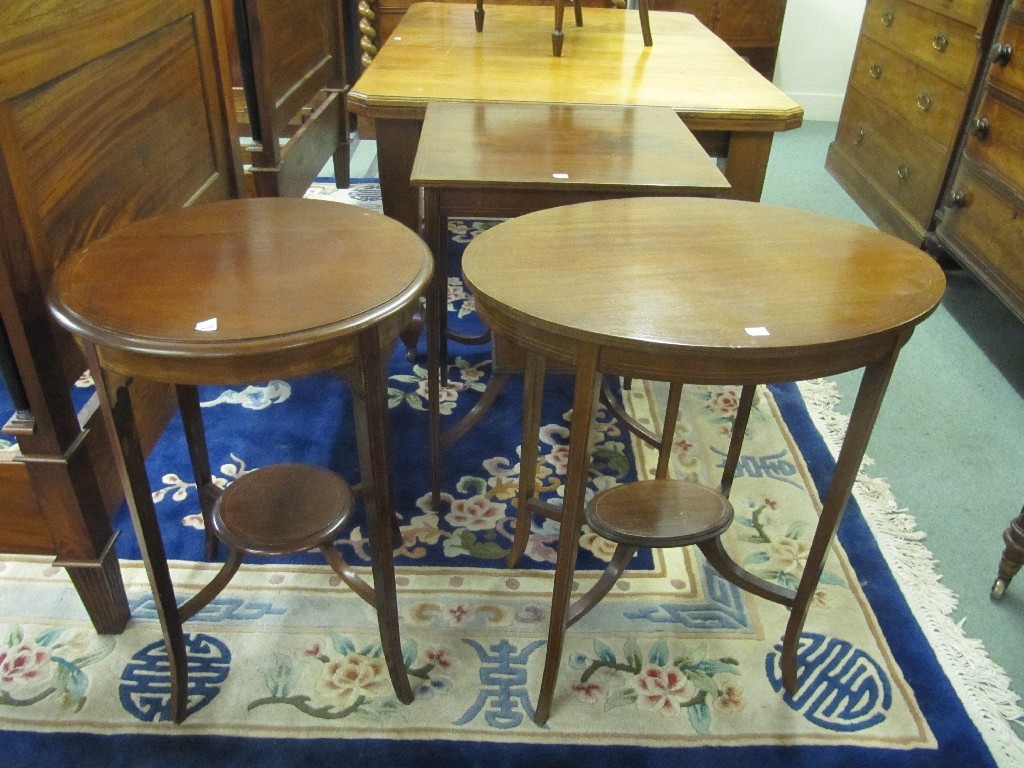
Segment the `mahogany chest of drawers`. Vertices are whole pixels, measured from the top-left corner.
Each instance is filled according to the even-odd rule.
[[[1001,298],[1018,317],[1024,320],[1024,0],[1014,0],[1003,9],[988,57],[981,90],[969,116],[963,150],[938,216],[937,243],[973,272]]]
[[[836,138],[828,153],[827,168],[879,227],[922,246],[927,241],[960,140],[983,57],[980,46],[991,16],[992,0],[868,0]]]

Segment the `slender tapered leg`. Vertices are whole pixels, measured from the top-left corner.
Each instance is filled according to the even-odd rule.
[[[359,334],[360,363],[356,368],[358,380],[353,382],[352,391],[359,460],[379,632],[385,659],[394,689],[400,702],[409,704],[414,697],[403,661],[399,628],[392,534],[392,510],[390,490],[390,433],[387,402],[385,360],[380,345],[379,328],[373,326]]]
[[[220,492],[213,482],[197,387],[190,385],[176,385],[175,389],[183,423],[189,453],[200,502],[201,512],[204,524],[205,556],[208,560],[215,558],[217,553],[217,540],[213,533],[212,518],[212,511]]]
[[[89,366],[93,374],[102,414],[112,441],[114,459],[125,490],[127,503],[149,581],[163,634],[168,657],[171,690],[169,708],[171,720],[179,724],[187,715],[187,680],[188,662],[182,626],[169,567],[145,466],[145,462],[126,380],[109,381],[99,362],[95,347],[86,343],[84,348]]]
[[[553,55],[557,57],[561,55],[564,38],[564,34],[562,30],[564,15],[564,0],[556,0],[555,9],[555,27],[552,33],[552,45]]]
[[[722,494],[728,498],[738,465],[743,442],[756,391],[756,385],[750,384],[742,387],[736,416],[734,420],[731,438],[720,486]]]
[[[649,0],[638,0],[638,5],[642,35],[645,47],[651,47],[653,43],[649,17]]]
[[[846,434],[837,459],[835,471],[822,506],[822,510],[789,618],[783,641],[781,664],[783,684],[789,693],[795,693],[799,684],[797,673],[797,654],[799,639],[811,601],[817,588],[827,555],[835,535],[859,469],[901,346],[897,343],[889,357],[869,365],[865,368]]]
[[[427,290],[425,303],[427,351],[428,427],[431,473],[431,507],[439,511],[441,501],[440,492],[442,481],[442,457],[440,403],[441,380],[447,376],[447,354],[445,338],[447,293],[447,259],[445,225],[440,219],[438,191],[428,187],[424,193],[424,238],[434,257],[434,270]]]
[[[576,362],[576,378],[570,434],[569,456],[566,471],[566,484],[561,524],[545,661],[540,693],[534,719],[539,726],[545,724],[549,716],[562,653],[572,594],[572,585],[578,549],[578,536],[582,523],[592,444],[591,427],[598,408],[602,376],[598,373],[599,346],[583,345],[579,350]]]
[[[529,503],[535,495],[536,490],[538,447],[538,435],[540,427],[545,367],[545,359],[534,351],[528,351],[526,356],[522,420],[522,433],[520,453],[520,481],[518,493],[518,507],[514,540],[506,561],[506,567],[514,567],[525,551],[528,544],[532,519]]]

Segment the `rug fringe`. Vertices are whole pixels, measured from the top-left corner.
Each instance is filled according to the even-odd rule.
[[[886,480],[868,477],[862,469],[871,463],[866,457],[854,488],[854,496],[911,609],[929,640],[958,695],[999,765],[1007,768],[1024,765],[1024,744],[1009,723],[1024,725],[1024,710],[1006,672],[989,657],[982,641],[967,636],[961,623],[954,622],[952,615],[959,602],[958,596],[942,582],[935,558],[923,542],[927,534],[917,529],[916,521],[907,509],[900,509]],[[835,409],[841,399],[835,381],[819,379],[799,383],[799,388],[813,421],[823,435],[833,456],[837,455],[850,418]]]

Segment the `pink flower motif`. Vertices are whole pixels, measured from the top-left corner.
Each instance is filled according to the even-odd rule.
[[[735,414],[738,408],[739,402],[739,394],[736,389],[727,388],[712,393],[709,402],[709,407],[715,412],[724,416],[731,416]]]
[[[779,504],[778,501],[768,497],[764,497],[762,502],[765,507],[774,510],[778,509]]]
[[[804,542],[784,537],[772,543],[769,550],[771,567],[776,570],[797,575],[802,574],[809,552],[809,546]]]
[[[23,699],[30,698],[46,690],[51,684],[55,667],[52,661],[49,649],[31,642],[24,642],[17,646],[0,648],[0,690],[8,694],[14,699]]]
[[[471,616],[471,611],[467,605],[460,603],[448,609],[447,613],[452,624],[459,625],[467,621]]]
[[[545,461],[553,466],[557,475],[565,475],[566,469],[568,463],[569,445],[554,445],[545,457]]]
[[[733,713],[743,709],[745,705],[742,688],[735,682],[730,682],[720,687],[718,696],[714,698],[712,705],[719,711],[726,713]]]
[[[680,670],[674,667],[662,667],[647,663],[633,681],[637,697],[637,706],[642,711],[657,711],[668,716],[680,711],[686,703],[693,699],[697,692],[696,688]]]
[[[323,647],[321,643],[317,642],[310,647],[304,650],[303,653],[304,655],[312,657],[318,657],[323,655]]]
[[[571,685],[570,692],[573,697],[581,702],[594,705],[603,703],[607,698],[607,689],[601,684],[594,682],[581,682]]]
[[[591,551],[596,557],[609,563],[616,548],[616,544],[600,536],[592,531],[587,527],[580,538],[580,546],[587,550]]]
[[[453,662],[448,653],[447,649],[441,648],[430,648],[425,653],[427,660],[434,664],[437,668],[446,670],[452,668]]]
[[[463,388],[462,384],[449,380],[440,382],[439,390],[439,402],[443,403],[457,401],[459,394]],[[428,396],[428,381],[425,379],[418,382],[416,394],[425,400]]]
[[[450,512],[444,516],[446,521],[455,528],[465,528],[469,530],[485,530],[494,529],[497,521],[505,516],[505,507],[490,501],[484,496],[477,495],[466,499],[461,499],[453,501]]]
[[[369,699],[386,695],[392,689],[385,673],[385,663],[382,657],[371,657],[355,653],[351,653],[339,660],[324,664],[319,678],[314,686],[314,690],[337,708],[342,709],[352,706],[362,697]]]

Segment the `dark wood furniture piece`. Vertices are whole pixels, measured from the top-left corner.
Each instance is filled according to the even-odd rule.
[[[1003,539],[1005,546],[998,568],[997,576],[991,590],[991,597],[997,600],[1002,598],[1013,579],[1024,565],[1024,507],[1021,512],[1011,523],[1003,533]]]
[[[751,575],[729,557],[716,536],[699,542],[703,554],[727,579],[759,596],[791,608],[783,643],[781,671],[787,691],[797,689],[797,644],[828,551],[842,515],[900,349],[940,301],[946,283],[942,271],[929,256],[888,234],[816,214],[737,201],[688,198],[638,198],[585,203],[540,211],[505,222],[477,236],[463,255],[463,273],[481,314],[495,334],[504,334],[528,350],[525,382],[521,467],[535,466],[545,361],[572,362],[576,375],[563,507],[550,506],[536,498],[536,474],[521,472],[516,532],[510,563],[525,550],[533,513],[561,520],[545,666],[535,718],[541,724],[548,718],[570,612],[571,592],[590,461],[588,439],[604,374],[664,381],[743,385],[741,414],[748,412],[756,384],[812,378],[864,367],[861,386],[798,588],[790,591]],[[743,418],[737,418],[721,486],[728,491],[743,441]],[[574,285],[573,302],[552,302],[537,284]],[[586,243],[586,259],[550,259],[575,243]]]
[[[1024,0],[1006,3],[990,48],[982,88],[967,121],[969,130],[941,211],[936,229],[936,241],[941,248],[966,267],[997,295],[1018,318],[1024,320],[1024,164],[1021,157],[1024,144]]]
[[[424,189],[424,235],[435,256],[436,267],[427,299],[426,316],[428,343],[428,416],[430,427],[432,498],[435,509],[440,503],[442,450],[469,430],[487,410],[512,373],[522,373],[522,354],[500,338],[494,342],[494,368],[485,393],[467,418],[442,433],[438,391],[442,374],[447,378],[447,218],[477,216],[509,218],[542,209],[591,200],[643,196],[717,195],[727,192],[730,185],[687,128],[669,108],[521,104],[468,104],[439,102],[428,105],[410,182]]]
[[[41,0],[30,4],[0,0],[0,170],[0,312],[15,364],[5,375],[8,385],[25,393],[24,412],[4,429],[17,437],[19,448],[12,461],[0,462],[0,552],[55,556],[55,565],[65,567],[99,633],[117,633],[130,618],[109,518],[124,497],[95,398],[77,411],[70,390],[87,365],[71,336],[52,322],[43,298],[53,270],[68,254],[120,225],[163,211],[238,195],[243,183],[231,113],[232,103],[224,32],[216,0]],[[163,430],[174,403],[170,389],[138,381],[133,387],[143,447],[147,450]]]
[[[384,212],[413,228],[419,219],[419,190],[409,184],[426,105],[433,102],[553,104],[558,105],[659,106],[672,108],[712,156],[723,158],[732,198],[759,200],[774,132],[798,127],[803,120],[801,107],[750,68],[741,58],[690,15],[660,12],[650,14],[660,44],[646,49],[638,35],[631,33],[632,18],[614,9],[587,9],[587,33],[574,40],[574,56],[552,61],[547,42],[535,33],[548,17],[548,8],[498,5],[491,10],[487,35],[477,34],[472,17],[462,6],[439,3],[416,3],[409,9],[393,37],[350,91],[349,104],[359,116],[375,119]]]
[[[373,589],[344,577],[376,610],[384,654],[397,697],[406,704],[414,698],[402,660],[394,576],[386,376],[387,353],[410,319],[433,269],[431,253],[415,234],[382,215],[324,201],[264,197],[196,206],[125,226],[70,256],[57,269],[48,300],[57,319],[81,341],[96,379],[102,413],[115,446],[115,459],[128,492],[129,506],[163,629],[171,670],[170,716],[178,723],[187,715],[187,658],[182,623],[223,584],[216,583],[178,608],[133,417],[133,403],[125,382],[136,377],[175,385],[208,531],[233,530],[228,540],[252,552],[328,543],[345,515],[343,486],[320,483],[320,494],[308,488],[310,471],[288,465],[221,494],[211,478],[196,384],[207,383],[242,384],[278,376],[293,377],[330,369],[347,379],[352,388],[361,482],[372,559]],[[269,513],[289,516],[272,524],[251,517],[242,530],[223,506],[242,503],[253,492],[272,504]],[[340,574],[347,570],[338,555],[328,556]],[[261,547],[260,524],[272,541]]]
[[[232,35],[231,58],[239,122],[250,138],[243,146],[251,195],[301,197],[326,163],[333,157],[337,185],[348,187],[350,132],[346,96],[348,87],[345,65],[343,0],[220,0],[226,24]]]
[[[829,150],[826,167],[871,219],[883,229],[919,246],[934,240],[936,217],[943,203],[950,172],[966,134],[972,129],[971,104],[986,59],[994,19],[1004,0],[868,0],[836,138]]]
[[[692,14],[769,80],[773,78],[778,48],[787,0],[649,0],[649,9],[657,11],[674,11]],[[361,60],[364,67],[369,66],[381,47],[391,35],[414,0],[359,0],[358,5]],[[603,8],[625,8],[625,0],[580,0],[579,6]],[[490,0],[490,5],[521,4],[546,4],[546,0]]]
[[[552,51],[554,56],[561,56],[564,40],[563,24],[565,0],[555,0],[555,25],[552,35]],[[649,16],[649,0],[638,0],[638,9],[641,29],[644,45],[648,47],[653,45]],[[485,13],[482,0],[477,0],[474,16],[477,32],[483,32]],[[570,1],[573,6],[575,23],[577,27],[583,27],[582,3]]]

